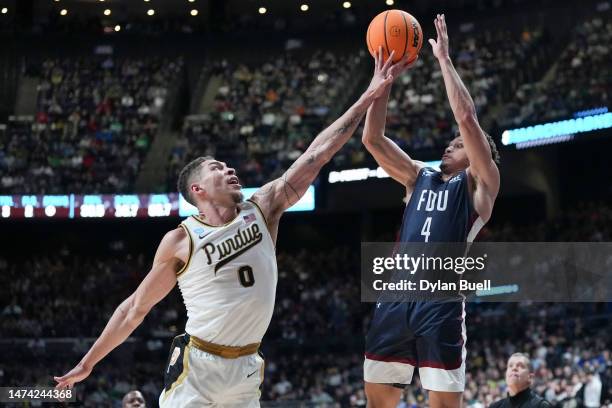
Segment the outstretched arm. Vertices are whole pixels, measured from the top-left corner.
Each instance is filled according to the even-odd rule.
[[[347,141],[351,137],[373,100],[379,97],[390,84],[393,78],[388,75],[383,77],[382,72],[374,76],[368,88],[354,104],[339,118],[317,136],[306,150],[281,177],[267,184],[257,191],[252,198],[260,207],[266,218],[274,238],[275,232],[273,226],[286,209],[297,203],[317,176],[320,170]],[[390,65],[393,58],[389,58],[386,64]]]
[[[72,387],[75,383],[83,380],[89,376],[94,366],[115,348],[126,340],[131,333],[137,328],[154,305],[164,298],[176,284],[176,274],[187,260],[189,247],[187,234],[181,227],[167,233],[162,240],[156,253],[152,269],[141,283],[134,293],[120,304],[115,311],[101,334],[88,352],[73,369],[63,376],[54,378],[57,383],[56,388]]]
[[[362,140],[363,143],[379,165],[395,180],[401,184],[410,188],[414,183],[421,167],[423,167],[422,163],[414,160],[390,139],[384,135],[384,131],[386,122],[387,108],[391,87],[387,87],[380,98],[376,99],[369,108],[367,112]],[[389,68],[392,77],[396,78],[405,70],[411,67],[415,63],[406,64],[407,59],[402,61]],[[375,75],[383,69],[382,58],[382,48],[380,48],[378,54],[375,58]]]
[[[499,171],[495,163],[492,159],[490,146],[484,133],[479,124],[474,103],[468,91],[454,67],[449,55],[448,37],[444,14],[439,14],[434,21],[437,33],[437,40],[429,39],[434,54],[440,65],[450,105],[459,128],[470,164],[470,172],[475,179],[478,187],[484,188],[493,199],[498,195],[500,180]]]

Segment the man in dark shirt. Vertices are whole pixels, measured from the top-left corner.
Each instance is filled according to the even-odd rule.
[[[529,357],[526,354],[520,353],[515,353],[509,358],[505,377],[508,389],[508,397],[491,404],[489,408],[546,408],[553,406],[530,389],[534,377],[533,370]]]

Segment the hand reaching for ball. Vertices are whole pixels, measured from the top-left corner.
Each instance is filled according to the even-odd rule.
[[[432,48],[433,54],[438,60],[448,58],[449,56],[449,41],[447,31],[447,27],[445,21],[445,14],[438,14],[434,22],[437,34],[437,40],[430,39],[428,40]]]
[[[392,51],[389,58],[384,63],[383,50],[380,46],[378,51],[374,57],[374,73],[368,90],[370,95],[375,99],[381,96],[391,85],[394,79],[399,76],[408,69],[412,68],[418,59],[418,55],[413,61],[408,62],[409,55],[405,55],[401,60],[394,64],[393,61],[394,51]]]
[[[391,84],[394,78],[389,71],[393,60],[394,51],[391,52],[390,57],[383,63],[383,52],[382,47],[379,47],[378,51],[375,55],[374,60],[374,73],[370,84],[366,92],[368,96],[374,99],[379,98]]]

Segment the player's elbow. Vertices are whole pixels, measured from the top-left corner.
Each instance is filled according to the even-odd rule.
[[[135,297],[136,296],[131,296],[119,307],[123,317],[125,324],[134,329],[142,322],[150,310],[150,307],[140,304]]]
[[[368,148],[373,147],[376,143],[377,139],[374,137],[372,133],[368,132],[364,132],[362,136],[362,142],[366,148]]]
[[[460,112],[456,116],[456,120],[458,124],[468,126],[473,125],[478,123],[477,114],[475,108],[471,107]]]

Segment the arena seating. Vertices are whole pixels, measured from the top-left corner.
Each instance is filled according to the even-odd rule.
[[[182,61],[167,61],[160,59],[119,59],[107,57],[53,59],[44,61],[39,68],[41,73],[38,89],[37,116],[31,120],[17,120],[10,122],[2,138],[0,153],[0,167],[2,174],[0,181],[0,193],[7,194],[108,193],[133,192],[135,180],[143,160],[155,136],[169,88],[182,68]]]
[[[347,95],[357,91],[353,86],[356,68],[365,56],[363,52],[340,55],[328,51],[301,56],[288,53],[268,56],[262,63],[246,64],[218,63],[216,69],[223,78],[215,98],[213,111],[206,114],[187,117],[183,126],[183,134],[171,154],[168,171],[168,189],[175,188],[178,171],[185,163],[198,156],[209,154],[234,166],[244,185],[251,186],[261,185],[266,181],[279,175],[301,154],[316,135],[333,120],[346,101]]]
[[[533,124],[571,117],[576,112],[610,106],[610,95],[612,88],[612,73],[610,68],[612,60],[612,53],[609,45],[612,41],[612,25],[609,20],[610,12],[608,12],[583,22],[574,29],[569,43],[556,63],[556,70],[549,79],[536,83],[523,83],[505,106],[499,118],[500,125],[507,127],[515,127],[524,124]]]

